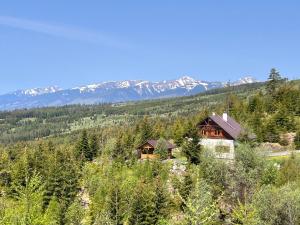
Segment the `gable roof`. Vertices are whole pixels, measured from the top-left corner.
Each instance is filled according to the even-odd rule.
[[[137,148],[139,148],[148,143],[149,144],[152,146],[154,147],[152,148],[156,148],[157,145],[159,141],[157,140],[149,139],[151,140],[148,140],[144,143]],[[172,149],[176,147],[176,146],[168,141],[166,141],[167,147],[168,149]]]
[[[241,132],[243,128],[242,128],[240,124],[235,121],[234,119],[227,115],[227,121],[224,120],[223,117],[216,114],[214,115],[212,115],[205,119],[211,118],[210,119],[213,121],[223,129],[235,140],[237,139]]]

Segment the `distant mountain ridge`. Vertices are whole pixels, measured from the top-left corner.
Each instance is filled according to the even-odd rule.
[[[56,86],[54,86],[43,88],[35,88],[23,90],[19,90],[8,94],[0,95],[0,110],[11,110],[15,109],[28,108],[52,106],[59,106],[71,104],[87,104],[110,103],[161,98],[183,96],[191,95],[206,91],[211,89],[225,87],[228,83],[221,82],[210,82],[198,80],[188,76],[184,76],[174,80],[166,80],[157,82],[153,82],[145,80],[135,80],[113,81],[97,83],[68,89],[62,89]],[[259,82],[252,77],[248,76],[229,84],[232,85],[238,85]]]

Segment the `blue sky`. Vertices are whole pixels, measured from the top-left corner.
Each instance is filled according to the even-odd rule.
[[[55,0],[48,1],[32,0],[21,1],[12,0],[0,2],[0,93],[32,87],[43,87],[51,85],[57,85],[63,88],[109,80],[138,79],[160,80],[177,78],[183,75],[189,75],[198,79],[213,81],[220,80],[234,80],[246,75],[251,75],[261,80],[265,79],[271,67],[276,67],[284,75],[290,78],[300,78],[300,1],[284,0],[245,1],[237,0],[203,0],[193,1],[159,0],[143,1],[139,0],[113,1],[91,0],[87,1]]]

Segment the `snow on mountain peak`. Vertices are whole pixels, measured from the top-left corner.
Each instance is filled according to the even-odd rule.
[[[194,83],[197,81],[193,78],[188,76],[184,76],[175,81],[179,82],[182,86],[186,86],[184,85]]]
[[[119,84],[120,88],[127,88],[131,86],[130,83],[130,81],[121,81]]]
[[[31,107],[50,106],[76,104],[89,104],[107,102],[122,102],[127,101],[149,99],[170,97],[181,96],[185,96],[198,93],[216,88],[220,88],[226,86],[226,84],[219,81],[211,82],[202,81],[188,76],[183,76],[179,78],[171,80],[166,80],[154,82],[145,80],[134,80],[112,81],[96,83],[63,90],[55,86],[44,88],[34,88],[25,90],[21,90],[6,94],[0,96],[0,109],[33,108]],[[230,84],[233,85],[237,85],[258,82],[256,79],[250,76],[246,76]],[[51,93],[57,93],[54,95]]]
[[[200,84],[202,85],[204,84],[200,81],[188,76],[184,76],[174,81],[177,85],[174,86],[174,88],[180,87],[182,88],[186,88],[187,90],[191,90],[196,87],[196,86]]]
[[[34,88],[22,90],[17,91],[13,94],[17,95],[21,95],[36,96],[45,94],[54,93],[58,91],[59,91],[63,90],[56,86],[49,86],[51,87],[41,88]]]
[[[238,85],[245,84],[255,83],[259,81],[258,80],[251,76],[246,76],[244,77],[239,79],[238,81],[234,82],[234,85]]]
[[[189,76],[185,76],[187,75],[183,76],[180,78],[178,79],[180,80],[187,81],[191,82],[196,81],[195,79]]]
[[[113,81],[96,83],[78,87],[73,88],[70,90],[77,90],[81,93],[90,92],[96,92],[99,90],[127,89],[131,88],[135,91],[141,95],[148,93],[161,93],[170,90],[180,89],[184,89],[189,92],[194,90],[194,88],[201,86],[206,90],[218,87],[225,85],[220,82],[207,82],[195,79],[189,76],[185,75],[177,79],[171,80],[167,80],[155,82],[144,80],[135,80]],[[15,95],[19,96],[23,95],[28,96],[36,96],[46,94],[54,93],[63,90],[55,86],[50,87],[42,88],[35,88],[24,90],[14,92]],[[238,85],[258,82],[256,79],[250,76],[246,76],[231,84],[234,85]]]

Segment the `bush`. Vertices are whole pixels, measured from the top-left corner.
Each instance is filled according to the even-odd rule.
[[[230,151],[230,147],[228,146],[216,146],[215,151],[218,153],[229,153]]]
[[[282,138],[279,140],[279,144],[282,146],[288,146],[289,144],[288,140],[284,138]]]
[[[160,140],[159,138],[157,145],[155,149],[154,154],[158,154],[160,157],[160,159],[164,160],[168,158],[168,147],[167,142],[166,140],[161,138]]]
[[[300,150],[300,132],[299,130],[296,134],[296,135],[294,139],[295,148],[298,150]]]

